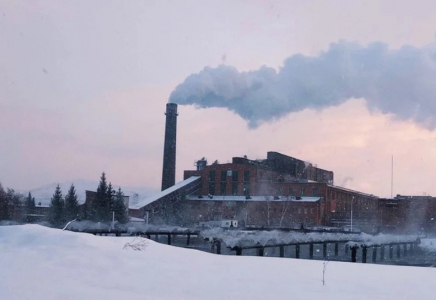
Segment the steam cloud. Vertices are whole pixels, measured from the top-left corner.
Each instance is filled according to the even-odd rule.
[[[307,108],[320,109],[341,104],[351,98],[365,98],[369,109],[378,109],[384,113],[391,113],[401,119],[412,120],[430,129],[436,128],[436,48],[434,44],[421,48],[405,46],[397,50],[390,50],[386,44],[374,43],[367,46],[362,46],[356,43],[342,41],[331,45],[329,49],[314,57],[294,55],[285,60],[283,67],[278,71],[272,68],[264,66],[257,70],[248,72],[239,72],[234,67],[221,65],[216,68],[206,67],[199,73],[188,76],[171,94],[169,101],[180,104],[194,104],[197,108],[224,107],[235,112],[248,121],[249,127],[257,127],[261,122],[277,119],[291,112],[296,112]]]

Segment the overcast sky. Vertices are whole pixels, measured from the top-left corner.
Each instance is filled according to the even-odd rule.
[[[365,44],[381,41],[394,50],[406,45],[422,47],[435,43],[436,21],[436,1],[356,1],[61,1],[0,1],[0,181],[4,186],[25,190],[51,183],[79,179],[97,180],[103,170],[116,185],[159,188],[161,177],[165,106],[172,91],[191,74],[200,72],[205,66],[231,65],[242,71],[254,70],[264,65],[278,70],[289,56],[300,54],[313,56],[328,49],[330,44],[343,40]],[[266,151],[276,151],[306,160],[335,172],[335,184],[382,196],[390,196],[390,178],[391,154],[395,155],[394,194],[436,194],[436,132],[412,121],[381,112],[375,108],[368,110],[365,99],[351,99],[342,104],[315,111],[308,109],[291,113],[277,120],[252,128],[238,115],[223,108],[196,109],[192,106],[179,106],[177,162],[177,179],[182,180],[183,170],[194,168],[194,161],[204,156],[210,161],[228,162],[234,156],[248,155],[249,159],[266,158]]]

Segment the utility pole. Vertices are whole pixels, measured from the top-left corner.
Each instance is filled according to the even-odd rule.
[[[353,208],[354,196],[352,196],[351,207],[351,233],[353,230]]]
[[[391,167],[391,198],[393,198],[393,170],[394,158],[392,154]]]

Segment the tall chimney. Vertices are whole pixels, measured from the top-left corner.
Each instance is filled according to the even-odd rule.
[[[167,103],[165,115],[166,115],[165,135],[164,148],[163,164],[162,179],[162,185],[161,190],[164,190],[174,185],[175,185],[176,156],[176,144],[177,122],[177,104],[173,103]]]

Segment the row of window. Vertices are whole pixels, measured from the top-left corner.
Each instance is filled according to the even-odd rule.
[[[239,172],[237,171],[228,170],[224,171],[221,171],[220,177],[222,183],[227,181],[227,177],[232,177],[232,182],[238,182],[239,180]],[[215,182],[216,180],[216,172],[215,170],[211,170],[210,172],[209,170],[209,182]],[[250,180],[250,171],[244,171],[244,175],[243,180],[245,182],[249,182]]]
[[[219,186],[219,192],[218,194],[217,188],[215,182],[209,182],[209,194],[212,195],[228,195],[227,188],[227,183],[225,182],[221,182]],[[238,195],[239,190],[238,192],[239,183],[237,182],[232,182],[231,185],[231,195]],[[247,196],[250,195],[250,186],[249,182],[245,182],[243,186],[243,194]]]
[[[299,190],[299,195],[297,195],[296,191],[292,188],[289,188],[289,192],[288,194],[293,196],[302,196],[300,197],[309,196],[317,197],[319,196],[319,192],[317,187],[313,187],[315,188],[312,188],[311,193],[305,191],[309,190],[310,189],[302,188]],[[277,191],[277,195],[282,195],[282,188],[279,188]]]

